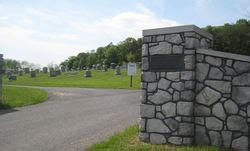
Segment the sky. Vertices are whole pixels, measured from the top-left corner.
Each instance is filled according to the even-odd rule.
[[[111,42],[115,44],[126,39],[128,37],[132,37],[137,38],[142,37],[142,29],[158,28],[181,25],[194,24],[200,27],[204,27],[208,25],[222,25],[225,23],[233,23],[241,18],[250,19],[250,0],[0,0],[0,53],[4,54],[4,58],[9,58],[19,60],[24,60],[44,66],[52,63],[57,64],[71,56],[76,55],[81,52],[88,52],[101,46],[105,46]]]

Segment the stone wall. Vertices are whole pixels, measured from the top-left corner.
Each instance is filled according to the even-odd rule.
[[[195,135],[195,144],[206,144],[225,147],[226,148],[236,148],[242,150],[247,150],[248,140],[248,130],[247,117],[249,117],[248,123],[250,120],[250,57],[245,57],[245,56],[226,53],[219,52],[211,50],[197,50],[196,61],[196,100],[194,109],[196,130]]]
[[[4,55],[0,54],[0,104],[2,101],[2,87],[3,73],[3,56]]]
[[[249,57],[244,57],[243,61],[239,61],[242,56],[237,55],[228,59],[224,58],[229,55],[215,53],[207,49],[211,48],[213,44],[213,39],[211,35],[192,25],[166,28],[143,30],[142,64],[142,94],[140,110],[141,119],[140,124],[140,136],[141,140],[155,144],[163,144],[167,143],[180,144],[206,144],[226,147],[228,148],[232,147],[244,150],[248,143],[248,138],[247,134],[248,130],[247,123],[247,107],[249,111],[250,109],[247,105],[250,97],[249,83],[250,79],[250,66],[246,61]],[[152,59],[156,56],[168,58],[168,62],[158,62],[161,69],[157,71],[153,68],[156,60]],[[170,59],[172,57],[179,58],[180,63],[177,63]],[[174,64],[181,64],[183,61],[183,68],[175,67]],[[215,58],[213,54],[217,54]],[[169,66],[169,62],[173,67]],[[239,145],[242,143],[246,145]]]

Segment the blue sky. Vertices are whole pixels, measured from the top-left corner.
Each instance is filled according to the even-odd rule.
[[[211,25],[222,25],[225,23],[232,23],[241,18],[245,18],[250,19],[250,0],[150,0],[87,0],[18,0],[0,0],[0,53],[4,54],[5,58],[11,58],[19,60],[26,60],[38,64],[46,65],[50,63],[59,63],[70,56],[75,55],[80,52],[87,52],[100,46],[104,46],[111,42],[116,43],[123,40],[127,37],[132,37],[139,38],[143,29],[164,27],[189,24],[194,24],[200,27]]]

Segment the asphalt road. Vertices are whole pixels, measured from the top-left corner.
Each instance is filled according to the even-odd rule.
[[[121,131],[128,126],[134,124],[138,121],[139,113],[139,101],[140,91],[128,90],[93,89],[77,88],[42,88],[49,92],[49,98],[47,101],[40,104],[13,109],[7,112],[0,111],[0,151],[72,151],[79,150],[83,151],[89,145],[104,139],[110,136],[116,132]]]

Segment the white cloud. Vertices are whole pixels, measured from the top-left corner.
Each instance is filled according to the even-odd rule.
[[[60,28],[56,25],[63,23],[65,24],[61,26],[67,28],[67,32],[56,32],[42,31],[36,28],[31,28],[23,27],[17,24],[9,26],[0,26],[0,44],[7,57],[19,59],[24,59],[36,63],[40,63],[46,65],[50,62],[58,63],[71,55],[75,55],[80,52],[86,50],[94,49],[100,46],[106,45],[110,42],[118,42],[130,36],[131,37],[140,38],[143,29],[165,27],[179,25],[176,21],[160,18],[142,4],[138,3],[136,6],[138,10],[133,12],[125,11],[108,18],[103,18],[97,19],[93,22],[89,22],[69,16],[62,17],[57,15],[57,13],[40,12],[37,10],[31,9],[27,9],[30,14],[35,16],[41,21],[47,21],[53,24],[49,28],[55,29]],[[35,21],[30,16],[23,20],[27,23],[34,23]]]

